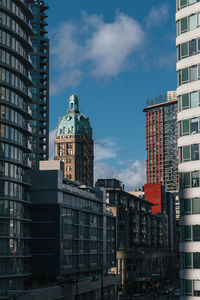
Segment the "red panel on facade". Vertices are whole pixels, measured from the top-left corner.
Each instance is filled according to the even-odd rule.
[[[145,196],[145,200],[147,200],[155,205],[153,206],[152,207],[152,214],[162,213],[161,212],[162,208],[161,207],[161,198],[162,194],[161,193],[161,184],[145,184],[144,187]]]

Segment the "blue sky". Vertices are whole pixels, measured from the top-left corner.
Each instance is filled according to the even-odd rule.
[[[146,157],[145,142],[145,116],[142,111],[146,104],[146,99],[155,97],[168,90],[176,89],[176,71],[175,67],[176,59],[175,36],[175,0],[168,1],[154,0],[150,1],[118,0],[75,0],[71,1],[61,0],[48,0],[49,7],[48,16],[51,55],[50,56],[50,88],[51,92],[50,103],[50,138],[52,142],[59,115],[62,116],[67,110],[69,94],[75,93],[79,96],[81,112],[90,117],[95,145],[95,177],[116,177],[123,181],[128,189],[142,185],[145,181],[145,161]]]

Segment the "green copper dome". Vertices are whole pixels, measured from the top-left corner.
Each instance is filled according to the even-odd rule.
[[[79,100],[77,96],[78,95],[72,94],[69,98],[69,106],[67,114],[60,118],[59,117],[58,125],[56,129],[56,135],[60,135],[65,134],[65,135],[70,134],[79,134],[88,135],[92,136],[92,129],[90,125],[89,118],[80,113],[79,106]]]

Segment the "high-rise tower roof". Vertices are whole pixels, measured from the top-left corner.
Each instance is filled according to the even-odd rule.
[[[56,129],[56,135],[67,134],[73,134],[88,135],[92,136],[92,129],[89,121],[89,117],[87,117],[80,113],[79,106],[79,100],[77,95],[76,94],[72,94],[69,98],[69,105],[68,109],[67,114],[60,118],[59,119],[58,125]]]

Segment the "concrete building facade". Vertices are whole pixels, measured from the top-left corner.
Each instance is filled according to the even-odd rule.
[[[180,272],[181,290],[181,300],[187,300],[198,299],[200,295],[200,199],[199,176],[200,172],[199,153],[200,135],[199,131],[200,105],[200,86],[199,88],[200,80],[199,74],[200,58],[199,50],[200,40],[199,21],[200,5],[200,1],[180,0],[177,3],[176,19],[177,29],[176,47],[177,45],[177,69],[178,85],[177,89],[178,105],[178,133],[179,131],[178,139],[179,161],[180,195],[181,210],[180,225],[180,243],[179,247],[181,258],[181,268]]]
[[[75,181],[77,181],[88,186],[93,186],[93,162],[94,158],[93,149],[92,128],[90,124],[89,119],[80,113],[79,106],[79,100],[77,95],[73,94],[69,99],[69,108],[67,114],[59,119],[58,125],[56,130],[55,149],[55,160],[60,160],[64,162],[64,174],[65,178]]]

